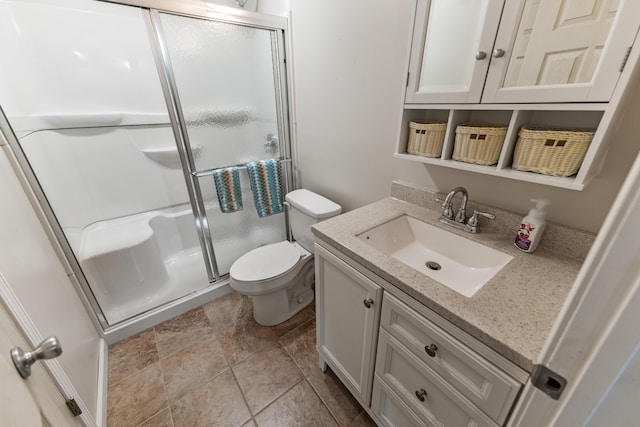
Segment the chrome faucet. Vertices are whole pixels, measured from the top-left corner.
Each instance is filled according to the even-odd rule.
[[[466,211],[468,200],[468,191],[463,187],[456,187],[448,193],[442,205],[442,212],[439,221],[452,226],[458,229],[472,233],[479,233],[479,224],[478,217],[482,216],[489,219],[495,219],[495,215],[475,210],[470,218],[467,220],[466,215]],[[452,201],[457,193],[462,193],[462,200],[455,216],[453,215]]]
[[[464,223],[466,219],[466,208],[468,201],[468,194],[467,190],[463,187],[456,187],[449,192],[446,197],[443,203],[442,208],[442,216],[450,220],[453,219],[457,222]],[[453,213],[452,206],[452,200],[457,193],[462,193],[462,201],[454,219]]]

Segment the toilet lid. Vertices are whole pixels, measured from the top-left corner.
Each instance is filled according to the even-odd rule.
[[[287,241],[283,241],[254,249],[242,256],[233,263],[230,270],[230,274],[235,280],[248,282],[264,280],[278,276],[285,273],[296,265],[301,256],[300,252],[294,245]]]

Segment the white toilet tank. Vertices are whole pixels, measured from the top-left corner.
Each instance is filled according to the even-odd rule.
[[[324,197],[305,189],[298,189],[287,194],[285,198],[290,205],[289,214],[289,218],[293,236],[297,242],[307,250],[312,253],[314,240],[311,229],[312,225],[326,219],[340,214],[341,210],[341,206]]]

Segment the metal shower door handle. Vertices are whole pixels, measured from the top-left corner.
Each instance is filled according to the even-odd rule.
[[[268,134],[266,138],[266,141],[264,145],[265,151],[267,153],[275,154],[278,150],[278,138],[273,134]]]
[[[39,343],[41,344],[30,352],[26,352],[19,347],[14,347],[10,353],[16,368],[22,377],[26,379],[31,375],[31,367],[37,360],[54,358],[60,356],[62,353],[62,348],[59,341],[56,336],[52,336]]]

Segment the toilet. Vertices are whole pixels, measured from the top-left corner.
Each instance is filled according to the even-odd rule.
[[[305,189],[299,189],[288,193],[285,198],[289,205],[289,222],[295,242],[283,241],[263,246],[250,251],[235,261],[230,269],[230,287],[238,293],[250,296],[253,302],[253,312],[256,322],[265,326],[271,326],[284,322],[313,301],[314,268],[313,257],[313,248],[314,240],[311,230],[312,225],[325,219],[338,215],[341,211],[341,206],[317,194]]]

